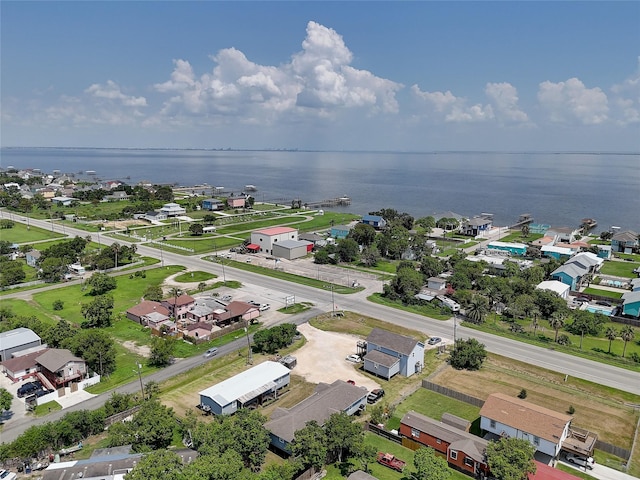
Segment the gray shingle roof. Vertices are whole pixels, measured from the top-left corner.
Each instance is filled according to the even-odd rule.
[[[378,328],[374,328],[367,338],[367,342],[386,348],[405,355],[409,355],[417,345],[418,341],[412,338],[387,331]]]
[[[50,349],[36,358],[36,362],[51,372],[55,372],[61,369],[69,362],[84,362],[84,359],[74,356],[69,350],[63,349]]]
[[[399,358],[393,356],[377,350],[373,350],[365,355],[364,359],[383,366],[389,368],[390,368],[394,365],[400,361]]]

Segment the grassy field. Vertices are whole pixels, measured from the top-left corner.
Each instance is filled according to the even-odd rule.
[[[19,222],[15,222],[13,228],[0,230],[2,240],[12,243],[23,244],[28,244],[39,241],[57,238],[63,238],[66,236],[61,233],[51,231],[33,226],[26,225]]]
[[[527,236],[523,236],[521,231],[514,231],[499,239],[500,241],[505,242],[527,243],[532,242],[538,239],[543,237],[543,234],[539,234],[531,233]]]
[[[198,271],[192,271],[179,275],[174,278],[174,281],[181,283],[200,282],[205,282],[212,279],[217,278],[217,276],[208,272]]]
[[[608,290],[592,288],[593,287],[588,287],[582,292],[586,294],[597,295],[607,297],[615,299],[620,299],[623,295],[622,293]]]
[[[614,276],[628,278],[635,278],[638,276],[632,271],[635,269],[640,267],[640,263],[626,261],[605,261],[600,270],[601,274]]]

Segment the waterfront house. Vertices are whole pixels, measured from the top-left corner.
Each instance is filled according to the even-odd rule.
[[[519,255],[521,256],[526,254],[527,247],[525,244],[496,241],[488,243],[487,247],[489,250],[493,250],[506,252],[512,255]]]
[[[571,243],[575,241],[576,237],[580,232],[580,228],[577,229],[569,227],[551,227],[546,231],[545,235],[553,237],[555,244],[562,243]]]
[[[474,236],[485,236],[487,232],[491,230],[492,226],[492,219],[490,215],[483,215],[479,216],[476,216],[467,220],[463,221],[462,226],[462,231],[465,235]]]
[[[619,232],[613,235],[611,239],[611,247],[614,252],[633,253],[633,251],[639,247],[640,241],[639,234],[633,231],[630,230],[626,231]]]
[[[375,375],[388,380],[398,373],[406,377],[410,376],[421,371],[423,367],[424,357],[424,343],[413,338],[377,328],[374,328],[367,338],[366,353],[364,357],[364,370]]]
[[[505,436],[527,440],[534,446],[537,451],[547,455],[552,458],[557,458],[560,453],[563,443],[570,435],[571,416],[551,410],[503,393],[492,393],[486,400],[480,411],[480,426],[483,431],[490,432],[500,437]]]
[[[399,430],[403,445],[414,450],[423,447],[433,448],[436,452],[444,456],[451,467],[473,476],[487,474],[489,470],[486,459],[486,449],[489,442],[464,430],[447,423],[443,423],[413,411],[409,411],[402,417]]]
[[[159,211],[167,216],[165,217],[170,217],[181,216],[186,214],[186,209],[178,204],[176,203],[166,203]]]
[[[237,196],[235,197],[228,197],[227,200],[227,205],[231,208],[245,208],[246,204],[246,197],[244,196]]]
[[[290,381],[290,370],[278,362],[266,361],[249,369],[199,392],[200,398],[200,407],[203,411],[212,413],[216,415],[226,415],[233,414],[239,409],[261,404],[265,400],[275,398],[280,390],[289,385]]]
[[[347,237],[351,229],[352,228],[346,225],[335,225],[331,227],[330,232],[330,236],[333,238],[337,240],[343,239]]]
[[[377,229],[381,229],[385,227],[387,223],[385,219],[378,215],[364,215],[362,218],[361,223],[365,224],[370,225]]]
[[[333,413],[345,412],[349,416],[364,410],[367,400],[368,391],[365,387],[355,386],[343,380],[336,380],[331,384],[321,383],[316,386],[314,393],[291,408],[277,408],[272,414],[270,420],[263,425],[270,432],[271,445],[278,450],[287,454],[291,453],[290,446],[294,439],[295,432],[304,428],[307,422],[314,421],[323,426]]]
[[[201,206],[203,210],[214,211],[219,210],[223,210],[224,208],[224,203],[219,200],[215,198],[211,198],[203,200]]]

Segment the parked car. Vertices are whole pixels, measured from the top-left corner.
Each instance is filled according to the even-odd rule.
[[[232,300],[232,296],[230,295],[225,295],[221,297],[221,300],[225,302],[230,302]]]
[[[582,303],[589,303],[590,301],[590,299],[586,297],[576,297],[575,300],[575,302]]]
[[[378,388],[373,390],[368,394],[367,398],[367,402],[371,404],[375,403],[377,401],[385,395],[385,391],[381,388]]]
[[[431,345],[435,345],[443,341],[442,340],[440,337],[432,337],[428,340],[428,344]]]
[[[1,469],[0,470],[0,479],[3,480],[12,480],[16,478],[17,476],[16,474],[7,470]]]
[[[350,379],[349,380],[348,378],[347,383],[351,385],[356,385],[356,382],[354,380]]]
[[[594,468],[595,460],[591,457],[587,457],[567,452],[565,455],[567,461],[570,463],[581,466],[587,468],[591,470]]]
[[[270,309],[270,304],[261,304],[259,308],[260,311],[265,311]]]
[[[203,356],[206,357],[210,357],[216,355],[218,351],[218,349],[217,347],[214,347],[210,348],[205,352]]]
[[[361,361],[361,359],[359,355],[353,354],[351,354],[346,357],[346,359],[347,361],[355,363],[360,363]]]
[[[609,307],[613,306],[612,305],[610,302],[602,300],[601,300],[594,302],[598,305]]]
[[[42,388],[42,383],[33,381],[35,382],[28,382],[19,387],[17,391],[17,396],[20,398],[35,392]]]
[[[260,303],[253,300],[250,300],[246,303],[248,303],[255,306],[260,307],[261,305]]]

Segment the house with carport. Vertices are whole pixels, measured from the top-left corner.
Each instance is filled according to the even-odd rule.
[[[318,384],[313,394],[291,408],[277,408],[272,414],[270,420],[263,425],[270,432],[271,445],[276,449],[287,454],[291,453],[290,446],[294,439],[295,432],[303,428],[310,421],[316,421],[320,426],[324,425],[332,414],[344,412],[348,415],[352,415],[365,409],[368,392],[366,388],[350,384],[342,380],[337,380],[330,384],[322,383]]]
[[[377,376],[388,380],[395,375],[399,374],[408,377],[421,371],[424,365],[424,353],[425,345],[423,341],[377,328],[374,328],[368,336],[366,342],[366,353],[363,357],[364,365],[364,370]]]
[[[261,404],[265,401],[276,398],[279,391],[290,384],[290,370],[278,362],[266,361],[249,369],[199,392],[200,398],[199,409],[217,415],[229,415],[234,413],[239,409]]]
[[[416,450],[422,447],[431,447],[439,454],[445,457],[449,465],[458,470],[473,476],[486,475],[489,471],[486,458],[486,449],[489,441],[474,435],[449,423],[441,422],[413,411],[409,411],[402,417],[399,430],[403,446]]]
[[[527,440],[535,447],[536,451],[548,456],[548,459],[557,459],[565,441],[570,435],[572,416],[554,411],[503,393],[492,393],[486,400],[480,411],[481,422],[480,426],[483,431],[492,433],[500,437],[504,436]]]

